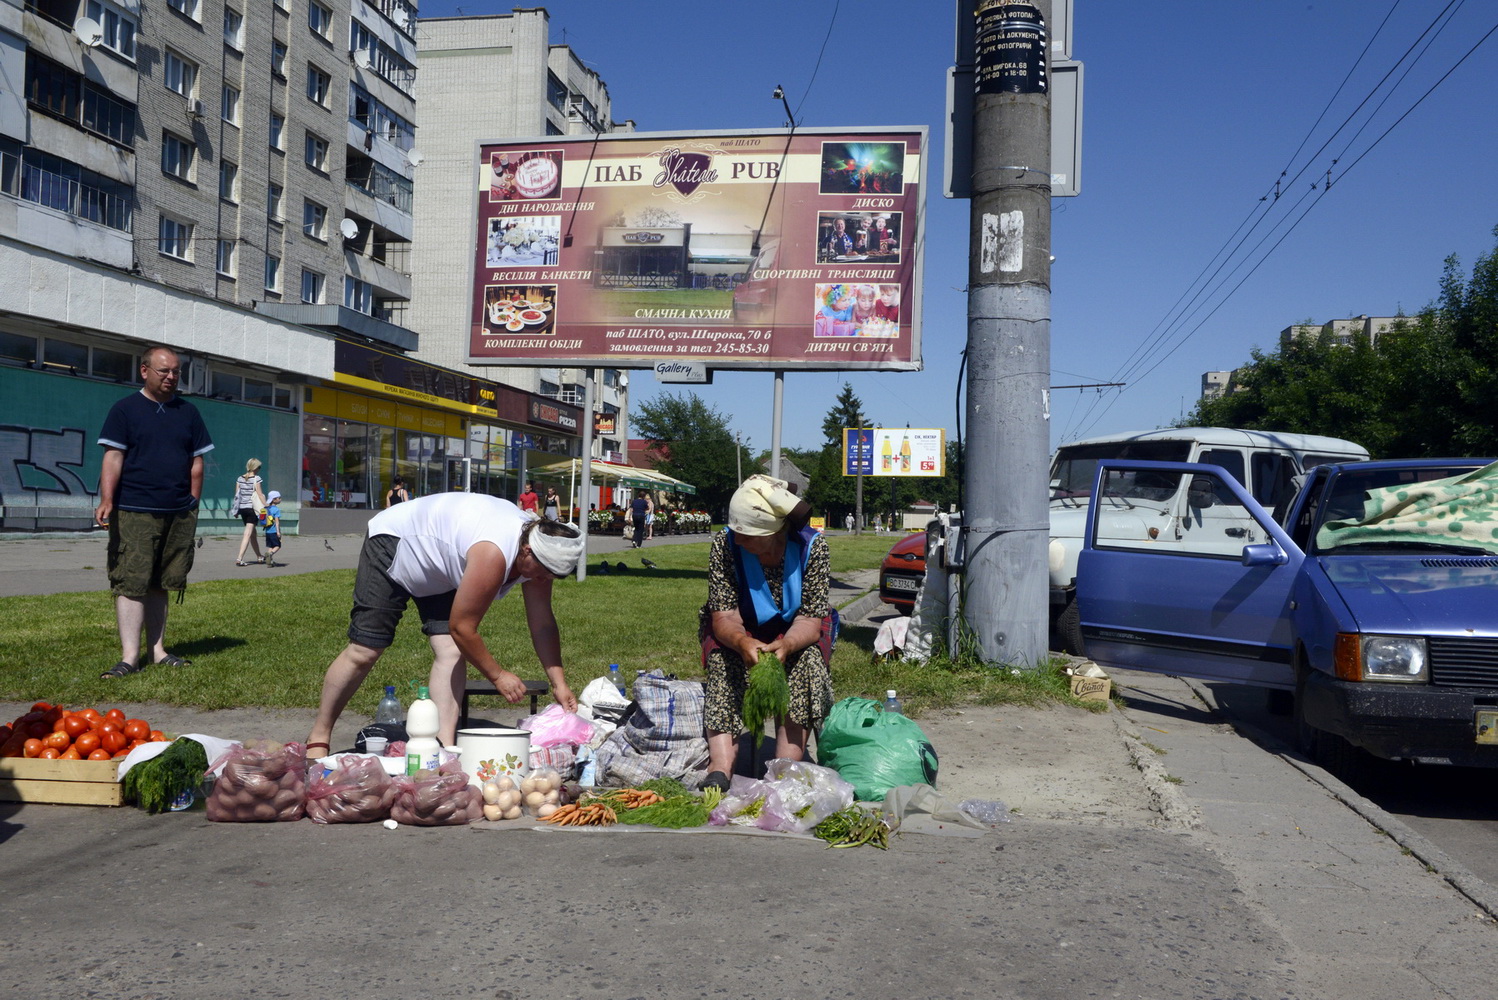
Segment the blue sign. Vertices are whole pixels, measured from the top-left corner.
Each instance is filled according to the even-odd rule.
[[[843,448],[844,452],[844,475],[853,476],[860,475],[869,476],[874,474],[873,446],[874,428],[844,428]]]

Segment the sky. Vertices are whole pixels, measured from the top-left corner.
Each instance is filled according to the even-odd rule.
[[[1254,348],[1273,349],[1280,331],[1297,322],[1416,313],[1435,300],[1445,259],[1455,254],[1464,273],[1498,242],[1498,136],[1490,109],[1498,81],[1498,12],[1487,0],[1148,0],[1075,0],[1070,57],[1084,64],[1080,196],[1052,199],[1051,348],[1052,386],[1124,382],[1122,389],[1055,389],[1051,399],[1051,443],[1168,425],[1193,408],[1204,372],[1241,366]],[[924,369],[918,372],[785,374],[781,446],[820,448],[822,422],[846,380],[877,425],[957,429],[960,355],[966,345],[969,202],[941,196],[945,75],[954,58],[955,0],[760,0],[754,4],[676,0],[556,0],[547,4],[553,44],[568,44],[609,86],[615,120],[633,119],[640,131],[782,128],[786,114],[771,92],[780,84],[800,127],[927,126],[934,155],[927,171],[922,320]],[[718,371],[711,386],[660,385],[647,369],[631,378],[631,408],[667,392],[697,392],[758,452],[772,444],[773,374]],[[514,3],[423,1],[422,17],[508,13]]]

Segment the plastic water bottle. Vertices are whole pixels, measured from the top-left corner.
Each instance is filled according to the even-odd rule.
[[[404,718],[404,711],[396,695],[396,688],[392,685],[387,685],[384,690],[384,694],[377,707],[373,720],[377,724],[400,724]]]
[[[619,664],[615,663],[609,665],[608,670],[610,679],[621,695],[627,699],[628,695],[625,684],[621,675]]]
[[[886,698],[884,702],[884,711],[897,714],[903,714],[902,706],[894,689],[889,689],[886,693]]]
[[[429,687],[421,686],[418,690],[418,698],[412,702],[406,717],[407,740],[406,753],[406,773],[411,776],[421,769],[435,770],[440,764],[441,743],[436,739],[439,729],[438,711],[434,702],[429,699]]]

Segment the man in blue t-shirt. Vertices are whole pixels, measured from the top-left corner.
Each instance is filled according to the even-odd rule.
[[[169,348],[154,345],[143,352],[140,363],[141,391],[116,402],[107,415],[97,443],[104,447],[96,521],[109,529],[108,568],[122,650],[121,662],[101,674],[101,679],[117,678],[141,671],[147,664],[190,665],[187,660],[167,652],[164,643],[169,591],[183,592],[193,560],[198,505],[203,483],[204,455],[215,447],[196,408],[176,394],[181,372],[179,357]],[[148,660],[141,663],[141,636],[144,628]]]

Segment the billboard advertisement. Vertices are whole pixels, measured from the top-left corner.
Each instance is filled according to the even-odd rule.
[[[650,367],[665,359],[695,362],[709,369],[920,370],[920,286],[926,130],[900,128],[719,133],[642,133],[476,143],[475,233],[468,359],[472,364]]]
[[[843,428],[843,475],[850,476],[939,477],[945,476],[945,430],[940,428]]]

